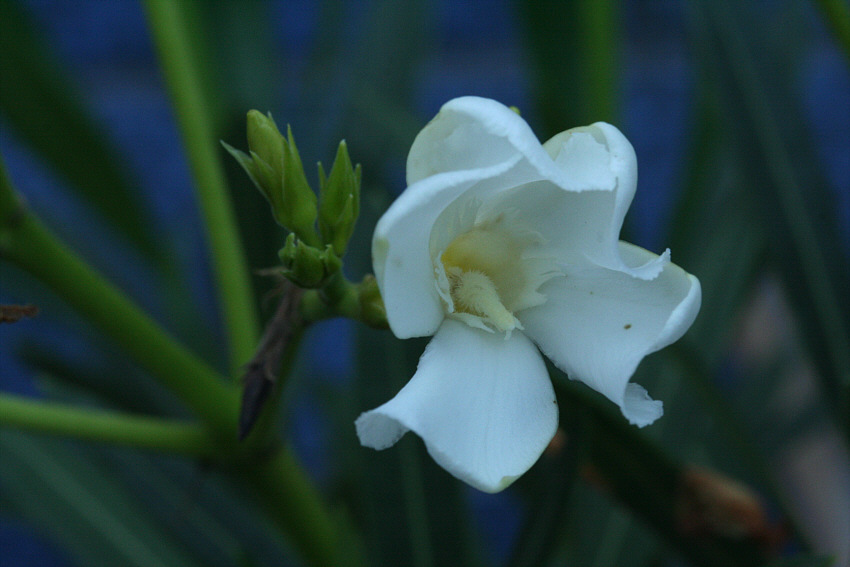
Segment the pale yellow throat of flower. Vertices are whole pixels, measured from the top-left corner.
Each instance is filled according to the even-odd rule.
[[[493,220],[479,224],[453,239],[439,258],[445,272],[451,300],[449,311],[456,317],[473,326],[501,332],[523,327],[515,315],[517,311],[543,303],[545,299],[536,289],[554,273],[540,270],[541,264],[540,260],[525,258],[527,251],[541,242],[540,236],[532,232],[519,229],[502,214]]]

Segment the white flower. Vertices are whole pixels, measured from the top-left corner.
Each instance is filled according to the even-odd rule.
[[[632,146],[616,128],[603,122],[562,132],[541,146],[525,121],[509,108],[489,99],[466,97],[450,100],[415,139],[407,161],[407,189],[380,219],[373,240],[373,265],[392,331],[400,338],[434,335],[409,383],[390,401],[356,419],[356,430],[363,446],[386,449],[410,429],[419,435],[433,458],[450,473],[480,490],[493,493],[505,488],[534,464],[555,433],[559,413],[550,379],[538,348],[573,379],[582,381],[617,404],[630,422],[642,427],[662,416],[662,404],[629,380],[643,357],[675,341],[689,328],[699,309],[701,294],[698,280],[669,261],[669,250],[658,256],[619,240],[619,231],[637,184],[636,158]]]

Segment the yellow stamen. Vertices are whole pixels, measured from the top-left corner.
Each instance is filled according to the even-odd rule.
[[[498,331],[506,331],[517,327],[514,316],[502,303],[497,290],[490,278],[482,272],[474,271],[465,272],[457,268],[452,268],[448,274],[451,287],[451,293],[457,311],[467,313],[481,317],[494,326]]]

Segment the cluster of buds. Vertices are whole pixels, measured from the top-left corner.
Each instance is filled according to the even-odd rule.
[[[273,389],[280,367],[280,354],[292,334],[293,316],[309,321],[335,316],[346,316],[376,327],[386,327],[386,315],[375,277],[368,276],[359,284],[350,283],[342,274],[342,258],[352,234],[359,212],[361,177],[360,165],[353,167],[344,140],[340,144],[329,174],[318,164],[319,191],[317,195],[308,183],[300,156],[289,127],[284,137],[271,116],[252,109],[247,116],[248,154],[223,143],[228,152],[235,158],[270,205],[275,221],[289,233],[279,253],[283,275],[304,292],[290,287],[295,292],[285,295],[278,312],[269,324],[258,352],[249,364],[244,379],[245,386],[239,424],[239,437],[244,440],[252,430]]]
[[[259,190],[269,202],[276,222],[290,232],[284,246],[279,252],[286,277],[300,287],[308,289],[322,288],[335,276],[340,273],[342,256],[352,235],[359,212],[361,177],[360,165],[353,167],[344,141],[341,142],[329,174],[318,163],[319,198],[309,185],[290,127],[284,137],[271,116],[252,109],[247,116],[247,135],[249,150],[247,154],[226,144],[223,145],[239,163]]]

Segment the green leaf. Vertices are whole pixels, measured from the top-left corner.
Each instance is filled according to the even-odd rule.
[[[201,565],[164,531],[106,470],[80,458],[78,452],[58,441],[39,438],[0,429],[0,452],[5,456],[0,461],[0,477],[6,497],[26,516],[49,529],[82,564],[99,565],[121,565],[145,567],[151,565]]]
[[[685,467],[639,430],[628,424],[609,402],[582,384],[568,381],[562,373],[550,367],[562,414],[571,415],[576,413],[583,418],[582,441],[587,450],[586,460],[591,464],[596,483],[605,488],[607,492],[652,528],[681,554],[695,565],[709,567],[720,565],[750,566],[759,564],[764,558],[764,551],[753,541],[726,537],[717,532],[704,534],[688,533],[681,529],[681,511]]]
[[[146,256],[160,264],[166,261],[165,255],[153,234],[149,210],[140,197],[141,193],[130,182],[118,156],[99,126],[93,120],[73,82],[59,67],[29,16],[15,1],[0,0],[0,76],[2,80],[0,91],[0,115],[16,134],[51,166],[87,204],[94,208],[114,230]]]
[[[563,545],[563,537],[569,530],[569,522],[572,516],[571,506],[574,502],[573,495],[578,478],[580,455],[585,450],[581,425],[577,417],[566,413],[560,416],[560,437],[525,476],[517,481],[516,488],[527,494],[529,508],[507,567],[529,567],[552,564]]]

